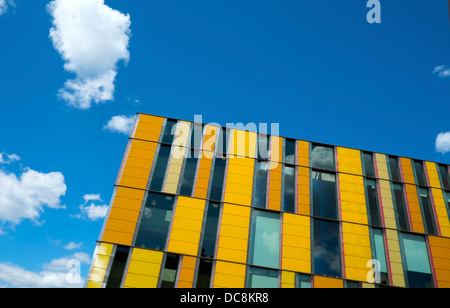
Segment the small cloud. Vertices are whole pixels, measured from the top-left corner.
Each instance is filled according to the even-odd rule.
[[[435,145],[436,151],[444,154],[448,152],[450,152],[450,132],[441,132],[437,137],[435,143]]]
[[[132,129],[135,121],[136,117],[135,115],[131,116],[120,115],[118,116],[113,116],[109,121],[103,128],[103,129],[108,131],[121,133],[126,135],[130,135]]]
[[[20,159],[20,157],[16,154],[14,154],[0,153],[0,164],[11,164],[12,162],[19,161]]]
[[[82,243],[69,242],[69,243],[64,246],[63,248],[66,250],[70,250],[79,249],[82,245]]]
[[[78,109],[89,109],[91,105],[113,100],[115,87],[114,83],[118,70],[117,64],[122,60],[126,65],[129,60],[129,41],[131,34],[130,27],[131,23],[130,16],[124,14],[105,5],[104,0],[54,0],[47,5],[47,9],[53,18],[53,26],[50,30],[50,37],[55,48],[65,62],[64,69],[69,72],[75,74],[75,79],[66,81],[63,88],[59,92],[59,96],[70,105]]]
[[[92,221],[96,221],[105,218],[108,210],[109,205],[103,204],[96,204],[96,202],[102,203],[103,202],[99,194],[87,194],[82,198],[85,200],[84,204],[79,206],[80,214],[71,215],[71,217],[81,219],[87,219]]]
[[[438,77],[441,78],[445,78],[450,77],[450,68],[448,68],[444,65],[439,65],[441,66],[436,66],[433,70],[433,74]]]

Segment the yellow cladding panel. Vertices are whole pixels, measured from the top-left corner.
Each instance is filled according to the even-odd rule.
[[[355,174],[358,175],[362,175],[361,154],[359,150],[356,150],[347,148],[337,147],[337,154],[338,168],[339,172]]]
[[[410,159],[402,157],[400,159],[400,164],[404,182],[410,184],[415,184],[415,179],[412,167],[411,159]]]
[[[300,167],[300,165],[297,169],[297,213],[304,215],[310,215],[310,169],[305,167]]]
[[[164,122],[164,118],[160,117],[152,116],[150,115],[140,114],[136,130],[134,134],[133,138],[154,141],[159,141],[160,134]]]
[[[405,188],[407,199],[407,203],[406,203],[409,208],[410,216],[411,217],[412,231],[421,233],[425,233],[424,228],[422,214],[417,192],[417,188],[416,185],[409,184],[405,184]]]
[[[228,163],[228,172],[226,176],[226,183],[224,197],[224,201],[228,203],[233,203],[245,205],[250,206],[252,194],[253,179],[254,159],[234,156],[229,158]]]
[[[205,125],[204,131],[204,135],[202,149],[209,152],[214,152],[217,136],[218,130],[219,132],[220,127],[211,125]]]
[[[143,189],[146,189],[151,168],[156,149],[157,143],[133,139],[126,154],[126,159],[124,158],[125,163],[122,164],[121,170],[121,174],[118,175],[120,179],[118,183],[119,185]]]
[[[429,236],[429,240],[431,251],[431,256],[433,261],[438,287],[443,288],[448,288],[450,285],[450,239],[442,237]]]
[[[180,288],[192,288],[195,273],[195,269],[197,260],[197,257],[183,256],[178,280],[179,279],[177,287]]]
[[[97,245],[92,262],[92,268],[87,286],[87,288],[101,288],[110,259],[111,253],[114,245],[105,243],[101,243]]]
[[[207,156],[202,154],[202,155],[199,161],[199,166],[197,174],[195,187],[194,190],[194,196],[198,198],[206,199],[208,189],[211,170],[212,160],[212,158]]]
[[[429,161],[425,162],[426,172],[428,176],[429,184],[432,187],[441,189],[441,185],[439,175],[438,175],[436,163],[428,162]]]
[[[125,288],[156,288],[161,267],[163,256],[163,252],[157,251],[134,248],[131,257],[125,280],[124,285]]]
[[[446,206],[446,202],[444,198],[443,191],[440,189],[435,188],[431,188],[432,194],[432,198],[434,206],[438,220],[437,226],[441,236],[450,237],[450,224],[447,210]]]
[[[295,273],[293,272],[286,271],[282,271],[281,280],[281,287],[284,288],[295,288]]]
[[[345,221],[364,224],[368,224],[367,211],[365,192],[364,188],[364,184],[362,176],[351,175],[349,174],[339,173],[339,184],[341,204],[341,210],[342,220]]]
[[[245,131],[244,130],[232,129],[231,137],[230,154],[239,156],[246,157],[254,158],[256,153],[256,146],[257,134],[253,132]]]
[[[270,160],[276,162],[281,162],[282,160],[283,154],[282,156],[283,144],[283,139],[284,138],[273,135],[271,138],[270,145],[271,143],[270,154]]]
[[[327,277],[319,276],[314,276],[314,282],[313,280],[314,288],[343,288],[343,280],[341,279]]]
[[[311,272],[311,258],[310,235],[310,217],[295,214],[283,213],[282,238],[282,269],[300,272],[309,273]]]
[[[390,180],[389,176],[386,159],[386,155],[378,153],[375,153],[375,155],[374,159],[376,163],[376,169],[378,176],[378,178],[386,180]]]
[[[217,253],[217,259],[243,263],[246,263],[247,255],[247,248],[250,219],[250,207],[233,205],[225,203],[222,210],[222,217],[224,218],[221,223],[219,233],[219,237]],[[238,245],[234,246],[230,245],[234,240]],[[230,217],[235,217],[235,219],[227,219]]]
[[[381,201],[380,205],[382,209],[384,215],[383,220],[384,218],[384,225],[386,228],[397,229],[397,225],[395,217],[394,207],[392,198],[392,194],[391,190],[390,181],[379,179],[379,188],[381,197]]]
[[[197,255],[205,206],[205,200],[181,196],[179,196],[176,204],[173,223],[168,247],[168,251],[176,253],[191,255]]]
[[[270,165],[275,168],[270,168],[268,172],[269,174],[268,201],[269,199],[268,207],[269,209],[276,210],[280,211],[281,207],[281,203],[282,171],[282,163],[275,163]]]
[[[396,230],[386,229],[386,233],[387,243],[386,247],[387,253],[387,258],[389,261],[390,272],[392,276],[392,285],[400,287],[405,287],[405,281],[403,271],[402,257],[401,256],[398,234]]]
[[[346,278],[348,279],[360,281],[366,281],[368,271],[367,262],[372,259],[372,254],[370,244],[369,228],[365,225],[346,223],[342,223],[343,242],[346,273]]]
[[[297,140],[297,165],[305,167],[309,167],[309,142],[305,141]]]
[[[213,288],[245,288],[245,283],[246,265],[242,264],[232,263],[220,261],[216,261],[213,283]]]

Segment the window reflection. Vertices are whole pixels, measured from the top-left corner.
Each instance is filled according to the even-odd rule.
[[[254,184],[252,195],[252,206],[260,208],[265,208],[266,206],[267,190],[268,176],[269,162],[265,161],[261,161],[255,160]]]
[[[159,191],[163,190],[162,189],[163,184],[169,159],[171,148],[170,146],[165,145],[161,145],[159,149],[158,155],[153,172],[153,174],[150,186],[150,190]]]
[[[335,166],[334,149],[333,147],[329,147],[318,145],[314,145],[313,143],[311,153],[311,166],[314,168],[324,169],[331,170],[335,170]]]
[[[264,268],[249,267],[248,281],[247,284],[249,288],[279,288],[279,283],[278,272],[274,270],[262,269]]]
[[[284,187],[283,185],[284,192],[283,201],[284,205],[283,207],[284,211],[292,213],[296,212],[295,211],[296,204],[295,203],[295,190],[296,192],[295,185],[296,185],[295,178],[295,167],[291,166],[288,166],[284,165],[283,168],[283,173]]]
[[[421,202],[422,208],[424,215],[425,226],[428,234],[437,235],[436,225],[434,217],[434,213],[433,211],[428,189],[424,188],[419,188]]]
[[[442,184],[444,188],[445,189],[450,190],[450,179],[448,167],[445,165],[439,165],[439,172]]]
[[[290,164],[295,164],[296,143],[296,141],[292,139],[285,139],[285,145],[284,158],[284,162]]]
[[[395,204],[394,208],[395,208],[398,226],[400,230],[409,231],[409,222],[408,217],[402,185],[398,184],[393,184],[394,194]]]
[[[418,185],[426,186],[427,184],[427,183],[424,170],[423,163],[422,161],[418,161],[414,160],[414,166],[417,182]]]
[[[313,171],[312,172],[312,182],[313,204],[313,210],[314,216],[333,219],[338,219],[337,199],[336,184],[336,178],[335,174]]]
[[[382,226],[381,222],[380,207],[379,209],[378,197],[377,184],[375,180],[372,180],[366,179],[365,183],[366,187],[367,201],[369,209],[369,220],[372,225],[381,227]]]
[[[400,182],[401,180],[399,169],[398,159],[397,157],[389,156],[389,166],[390,170],[391,180],[394,181]]]
[[[330,221],[314,219],[314,245],[312,253],[314,268],[314,274],[335,277],[341,277],[341,272],[340,239],[339,223]]]
[[[406,265],[408,287],[413,288],[433,288],[433,281],[426,242],[423,236],[408,234],[402,234],[403,255]]]

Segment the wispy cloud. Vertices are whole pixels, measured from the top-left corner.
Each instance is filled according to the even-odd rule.
[[[0,164],[10,164],[12,163],[20,160],[20,157],[16,154],[14,154],[0,153]]]
[[[2,15],[7,12],[7,11],[9,7],[13,7],[15,6],[15,2],[12,0],[0,0],[0,15]]]
[[[50,37],[56,50],[58,51],[65,62],[64,66],[65,70],[76,75],[75,79],[67,81],[64,86],[59,92],[59,96],[72,106],[79,109],[89,109],[93,103],[99,103],[113,100],[115,87],[114,83],[118,69],[117,65],[119,61],[124,61],[125,65],[129,60],[129,53],[128,49],[130,34],[130,16],[113,9],[104,4],[104,0],[54,0],[46,7],[53,18],[53,26],[50,31]]]
[[[444,65],[439,65],[441,66],[436,66],[433,70],[433,74],[438,77],[441,78],[446,78],[450,77],[450,68]]]
[[[134,124],[136,116],[131,116],[119,115],[117,116],[113,116],[103,128],[105,130],[113,132],[116,132],[128,135],[130,134]]]
[[[436,139],[435,144],[436,151],[444,154],[450,152],[450,132],[443,132],[439,133]]]

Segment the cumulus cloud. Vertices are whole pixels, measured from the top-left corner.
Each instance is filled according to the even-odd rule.
[[[441,78],[446,78],[450,76],[450,70],[447,66],[443,65],[439,65],[441,66],[436,66],[433,70],[433,74],[438,77]]]
[[[28,168],[19,178],[15,174],[5,172],[0,169],[0,222],[4,224],[8,223],[14,226],[19,224],[23,219],[29,219],[37,222],[45,207],[53,209],[58,209],[65,208],[65,205],[61,205],[61,197],[65,195],[67,189],[63,175],[59,172],[44,173],[38,172]]]
[[[38,272],[34,272],[23,268],[15,264],[8,262],[4,263],[0,263],[0,281],[4,287],[23,288],[82,288],[84,284],[83,280],[76,271],[76,265],[86,264],[90,264],[90,258],[88,254],[79,252],[70,256],[52,260],[48,263],[42,266],[42,271]]]
[[[108,204],[101,204],[103,202],[99,194],[87,194],[82,198],[85,200],[84,204],[79,206],[80,213],[72,216],[72,217],[80,219],[86,219],[90,220],[95,221],[105,218],[108,210]],[[101,203],[97,205],[96,203]]]
[[[131,116],[120,115],[116,116],[113,116],[103,128],[105,130],[107,130],[112,132],[116,132],[128,135],[130,134],[134,124],[136,116]]]
[[[50,30],[50,37],[56,50],[58,51],[65,62],[64,69],[76,75],[75,79],[67,81],[64,86],[59,92],[59,96],[72,106],[79,109],[89,109],[93,103],[97,103],[113,100],[115,87],[114,83],[118,69],[117,65],[121,60],[126,64],[129,60],[128,44],[131,33],[130,28],[130,16],[113,9],[104,4],[104,0],[54,0],[48,4],[47,9],[53,18],[53,26]]]
[[[444,154],[448,152],[450,152],[450,132],[443,132],[439,134],[438,135],[436,139],[435,144],[436,151]]]

